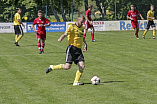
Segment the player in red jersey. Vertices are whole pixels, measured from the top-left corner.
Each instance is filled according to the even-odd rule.
[[[94,42],[97,40],[94,40],[94,29],[93,25],[91,21],[92,21],[91,16],[92,5],[90,5],[89,4],[88,9],[85,14],[85,20],[84,24],[85,26],[85,30],[83,36],[84,40],[85,39],[88,28],[91,28],[92,32],[92,34],[91,32],[92,37],[91,41]]]
[[[127,18],[131,20],[132,27],[133,27],[135,31],[135,35],[137,39],[139,39],[138,35],[139,29],[138,20],[137,19],[137,15],[139,15],[143,21],[144,19],[140,13],[138,12],[139,11],[134,9],[134,5],[131,5],[131,10],[128,12],[127,17]]]
[[[36,35],[38,42],[38,48],[40,52],[38,53],[40,54],[44,53],[44,49],[46,37],[46,32],[45,27],[50,26],[50,24],[48,20],[46,18],[42,17],[42,12],[40,9],[38,12],[38,16],[34,21],[32,27],[34,31],[36,34]],[[37,25],[37,31],[34,26],[36,23]],[[41,42],[42,39],[42,44]]]

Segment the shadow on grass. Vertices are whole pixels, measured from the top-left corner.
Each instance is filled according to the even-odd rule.
[[[31,47],[36,46],[38,45],[22,45],[25,47]]]
[[[118,83],[127,82],[125,81],[101,81],[100,84],[97,85],[104,85],[104,83]],[[91,85],[91,83],[84,83],[84,85]],[[74,83],[68,83],[68,85],[72,85]]]

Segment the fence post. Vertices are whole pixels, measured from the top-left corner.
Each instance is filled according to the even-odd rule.
[[[115,1],[115,21],[116,19],[116,0]]]
[[[47,17],[47,4],[46,6],[46,19]]]
[[[73,0],[71,0],[71,7],[72,19],[72,23],[73,21]]]
[[[11,23],[12,21],[12,5],[11,7]]]

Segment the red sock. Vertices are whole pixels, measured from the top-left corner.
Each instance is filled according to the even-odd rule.
[[[38,42],[38,48],[40,52],[41,50],[41,44],[42,43]]]
[[[41,51],[43,51],[45,44],[46,43],[42,43],[41,46]]]
[[[92,33],[92,40],[94,40],[94,33]]]
[[[138,37],[138,33],[136,31],[135,33],[136,37]]]
[[[86,35],[86,33],[83,34],[83,39],[85,39]]]

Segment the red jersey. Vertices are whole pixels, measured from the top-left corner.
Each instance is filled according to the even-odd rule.
[[[49,23],[49,22],[46,18],[42,17],[42,19],[39,19],[39,17],[35,19],[33,23],[33,25],[37,24],[37,33],[40,34],[44,34],[46,32],[45,27],[44,25]]]
[[[134,12],[130,10],[127,15],[135,20],[130,20],[135,22],[139,21],[137,19],[137,14],[139,14],[138,10],[134,10]]]
[[[85,14],[85,16],[87,16],[90,22],[91,20],[91,11],[89,10],[87,10]]]

